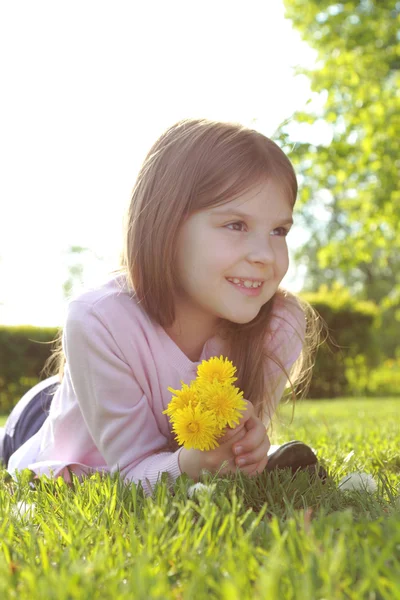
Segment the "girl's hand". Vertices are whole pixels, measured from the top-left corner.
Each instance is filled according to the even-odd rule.
[[[223,475],[228,472],[235,472],[238,468],[235,463],[235,457],[232,450],[233,444],[240,441],[246,434],[245,426],[242,422],[234,429],[230,429],[223,437],[218,440],[219,446],[213,450],[203,451],[192,449],[182,448],[179,455],[179,464],[181,471],[186,473],[193,479],[197,481],[202,471],[206,470],[219,475]]]
[[[245,430],[245,434],[240,440],[236,440],[232,447],[232,451],[236,457],[235,463],[240,470],[248,475],[255,475],[262,472],[268,463],[268,458],[267,454],[270,447],[270,441],[267,434],[265,426],[259,418],[255,414],[254,408],[252,404],[247,402],[246,412],[244,413],[239,426],[244,426]],[[223,442],[225,437],[231,433],[236,432],[238,428],[236,429],[230,429],[220,441]]]
[[[238,426],[234,428],[227,428],[223,436],[218,440],[219,446],[213,450],[204,451],[182,448],[179,457],[179,463],[181,471],[186,473],[196,482],[202,471],[205,470],[222,475],[228,472],[234,472],[239,468],[243,472],[249,475],[255,475],[264,469],[268,461],[267,453],[271,445],[264,425],[260,419],[256,417],[253,405],[247,401],[247,406]],[[240,459],[244,459],[246,464],[239,464]]]

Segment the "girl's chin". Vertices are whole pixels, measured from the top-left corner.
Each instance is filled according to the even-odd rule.
[[[261,309],[261,305],[256,309],[245,311],[238,312],[229,316],[226,316],[225,319],[238,324],[246,324],[250,322],[257,317]]]

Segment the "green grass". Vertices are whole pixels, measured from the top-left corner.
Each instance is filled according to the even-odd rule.
[[[152,498],[145,498],[140,486],[122,484],[118,478],[94,476],[81,483],[75,479],[71,487],[60,480],[42,479],[33,489],[29,484],[29,472],[24,472],[17,483],[10,480],[3,469],[0,473],[0,599],[114,599],[124,598],[170,600],[222,599],[226,600],[281,599],[321,600],[342,599],[394,600],[400,597],[400,458],[399,401],[389,399],[298,402],[293,423],[289,424],[292,409],[283,406],[280,424],[275,426],[272,442],[279,443],[293,439],[302,440],[314,447],[332,477],[324,486],[319,480],[310,483],[305,472],[293,477],[287,471],[261,475],[256,479],[234,476],[223,479],[204,477],[211,488],[191,500],[186,496],[190,481],[184,476],[179,479],[172,494],[164,482],[158,485]],[[378,491],[374,493],[339,491],[336,484],[344,475],[358,470],[373,474],[378,483]],[[18,515],[18,504],[22,501],[34,504],[34,514]]]

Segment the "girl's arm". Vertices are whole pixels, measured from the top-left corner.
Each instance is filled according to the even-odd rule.
[[[173,452],[164,451],[169,442],[159,429],[148,398],[145,395],[110,331],[93,306],[76,300],[70,304],[64,331],[63,342],[70,377],[85,423],[96,446],[103,457],[111,472],[119,471],[128,480],[137,482],[141,480],[146,493],[150,493],[161,472],[167,472],[173,482],[181,473],[178,460],[180,450]],[[83,458],[89,449],[82,447],[79,451]]]

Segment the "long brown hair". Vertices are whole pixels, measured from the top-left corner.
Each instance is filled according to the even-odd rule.
[[[162,134],[149,151],[139,172],[125,219],[125,235],[120,268],[115,271],[125,274],[129,285],[135,292],[136,298],[148,315],[163,327],[170,327],[175,321],[173,291],[179,284],[175,270],[178,233],[186,218],[194,212],[231,201],[261,181],[270,178],[280,183],[293,207],[297,197],[297,180],[292,164],[283,151],[273,141],[256,131],[239,124],[199,119],[186,119],[175,124]],[[244,397],[253,403],[260,417],[265,410],[269,414],[271,391],[265,377],[265,362],[268,357],[278,364],[289,379],[293,390],[299,391],[301,382],[304,395],[311,376],[312,358],[317,343],[319,324],[312,307],[280,288],[251,322],[244,324],[223,321],[220,332],[227,342],[227,354],[237,368],[238,385],[244,392]],[[287,307],[298,314],[300,304],[305,314],[307,325],[306,338],[301,355],[288,374],[277,357],[269,354],[265,344],[276,301],[284,297]],[[62,377],[64,361],[58,348],[58,369]]]

